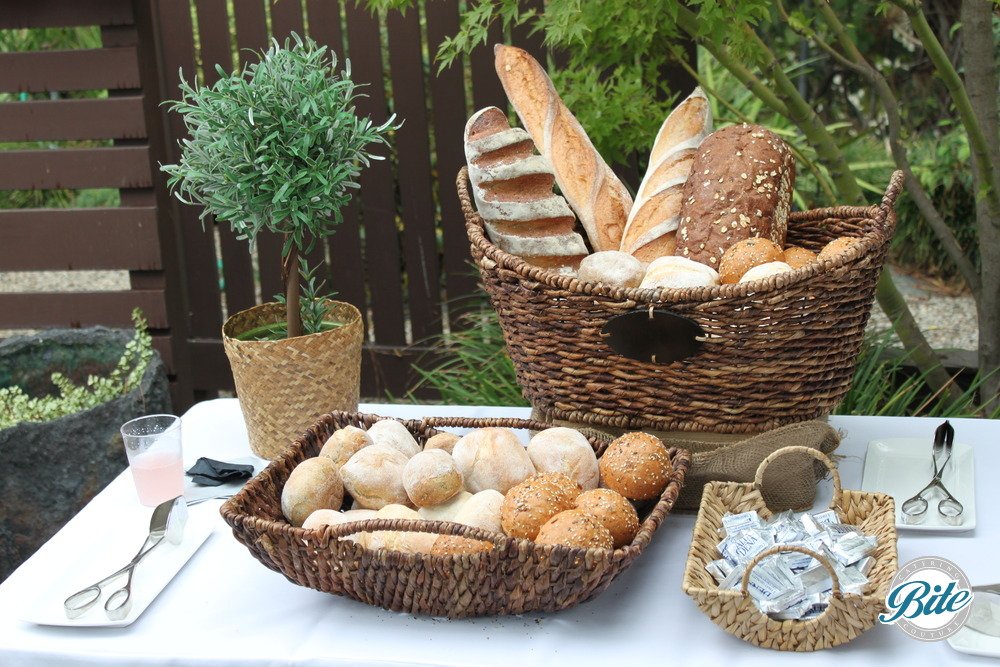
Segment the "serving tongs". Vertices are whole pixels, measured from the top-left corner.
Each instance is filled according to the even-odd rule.
[[[948,490],[941,481],[944,471],[951,459],[954,439],[954,428],[946,421],[936,429],[932,453],[933,476],[930,482],[916,494],[902,503],[901,510],[904,524],[920,524],[926,517],[929,503],[925,495],[929,496],[936,489],[946,496],[938,502],[937,510],[943,522],[949,525],[961,525],[964,506]]]

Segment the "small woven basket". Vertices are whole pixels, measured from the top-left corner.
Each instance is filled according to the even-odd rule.
[[[363,330],[360,312],[352,304],[332,301],[331,317],[343,325],[327,331],[275,341],[242,341],[234,337],[253,328],[285,320],[285,307],[277,303],[264,304],[240,312],[228,318],[223,327],[224,348],[230,363],[252,450],[260,457],[273,459],[322,414],[331,409],[356,410],[359,401],[361,353]]]
[[[532,265],[497,248],[488,238],[470,195],[466,168],[460,170],[457,185],[473,256],[500,323],[524,396],[548,418],[620,428],[725,433],[754,433],[827,415],[848,390],[879,277],[895,225],[894,202],[903,184],[902,172],[894,172],[880,206],[847,206],[790,213],[787,242],[816,252],[835,237],[850,236],[861,240],[844,253],[797,270],[742,284],[680,289],[623,289],[585,281]],[[700,349],[690,356],[667,364],[618,354],[601,331],[618,315],[655,311],[678,315],[701,326]]]
[[[811,651],[833,647],[851,640],[876,625],[879,614],[885,611],[885,599],[898,566],[897,541],[893,498],[885,494],[842,489],[839,473],[829,458],[814,449],[803,447],[787,447],[773,453],[760,464],[753,484],[711,482],[706,486],[696,522],[683,580],[683,589],[715,623],[731,634],[757,646],[788,651]],[[834,569],[823,555],[798,547],[778,545],[762,552],[748,564],[739,590],[720,590],[705,567],[707,563],[721,557],[717,550],[723,514],[757,511],[765,520],[773,515],[763,501],[760,491],[764,471],[774,459],[792,452],[808,454],[826,465],[833,478],[834,492],[831,505],[842,522],[859,527],[864,534],[877,536],[877,545],[871,555],[875,563],[869,575],[869,583],[862,595],[844,593],[840,588]],[[785,551],[797,551],[812,556],[829,571],[833,580],[833,591],[827,609],[817,618],[806,620],[776,620],[759,610],[747,591],[751,571],[764,558]]]
[[[685,449],[669,449],[674,471],[659,500],[646,512],[633,542],[616,550],[584,549],[543,545],[449,522],[388,519],[369,520],[310,530],[294,527],[283,518],[280,503],[281,489],[296,464],[317,454],[332,432],[349,425],[366,429],[381,418],[375,415],[335,412],[324,416],[264,471],[221,507],[221,513],[236,537],[264,565],[285,575],[293,583],[353,599],[394,611],[442,617],[488,616],[567,609],[598,595],[643,552],[674,504],[691,460]],[[377,530],[429,532],[490,541],[495,548],[478,554],[441,556],[368,549],[342,537],[356,533]],[[422,421],[401,421],[421,444],[437,432],[435,427],[540,429],[546,426],[536,421],[511,419],[428,418]],[[607,446],[608,439],[589,438],[599,456]]]

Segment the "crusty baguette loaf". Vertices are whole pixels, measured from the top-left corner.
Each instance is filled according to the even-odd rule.
[[[651,153],[647,171],[638,191],[623,234],[621,250],[635,256],[642,261],[649,262],[659,257],[674,254],[676,231],[679,223],[683,187],[690,173],[696,149],[712,129],[711,109],[701,88],[697,88],[667,116],[657,135]]]
[[[552,165],[560,191],[579,218],[595,251],[618,250],[632,201],[629,192],[597,152],[585,131],[562,101],[541,65],[528,52],[515,47],[496,45],[495,50],[495,64],[498,75],[510,102],[541,153]]]
[[[575,217],[564,199],[553,192],[554,178],[551,167],[543,156],[534,154],[534,145],[528,133],[519,128],[511,128],[505,114],[497,107],[487,107],[474,114],[468,121],[465,131],[465,149],[473,195],[490,239],[501,249],[537,265],[555,269],[576,268],[587,253],[586,245],[582,237],[574,231]]]
[[[707,137],[697,151],[690,176],[684,187],[680,222],[677,234],[675,253],[718,268],[723,254],[733,244],[750,237],[764,237],[783,247],[787,229],[787,222],[795,173],[794,159],[787,145],[773,133],[759,126],[743,124],[718,130]]]

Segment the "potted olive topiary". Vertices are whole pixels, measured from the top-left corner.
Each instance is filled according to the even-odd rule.
[[[254,453],[272,459],[325,411],[356,409],[359,395],[360,358],[363,330],[360,312],[350,304],[334,301],[313,278],[316,267],[308,267],[304,259],[318,240],[331,235],[342,221],[342,209],[349,201],[361,169],[380,157],[367,152],[370,145],[387,144],[387,135],[396,128],[394,116],[379,126],[356,114],[354,103],[360,93],[351,79],[349,61],[342,72],[336,70],[336,55],[314,42],[295,35],[282,47],[276,42],[253,63],[236,72],[205,88],[181,79],[182,100],[169,103],[171,109],[181,114],[191,137],[183,141],[180,163],[161,167],[169,176],[168,185],[182,202],[203,205],[201,217],[229,223],[237,236],[253,245],[261,232],[279,234],[283,239],[281,267],[285,292],[270,302],[230,316],[223,326],[223,338]]]

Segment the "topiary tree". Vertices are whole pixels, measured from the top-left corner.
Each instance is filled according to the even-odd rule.
[[[338,74],[336,55],[309,39],[293,34],[283,47],[276,42],[257,61],[230,75],[217,66],[221,78],[209,88],[181,79],[182,99],[168,103],[170,109],[181,114],[191,138],[183,139],[180,163],[160,167],[169,175],[168,186],[181,202],[204,206],[199,217],[229,223],[237,236],[253,245],[261,231],[283,236],[281,272],[286,293],[276,298],[286,304],[287,338],[303,334],[303,311],[306,311],[306,334],[322,324],[325,312],[315,316],[329,297],[317,295],[314,283],[309,279],[304,300],[300,300],[300,274],[312,276],[302,257],[312,250],[317,240],[330,236],[342,221],[342,208],[349,202],[362,168],[383,157],[369,153],[370,144],[386,144],[390,132],[398,128],[394,115],[379,126],[355,113],[358,86],[350,79],[350,61]],[[272,336],[285,328],[278,326],[268,331]]]

